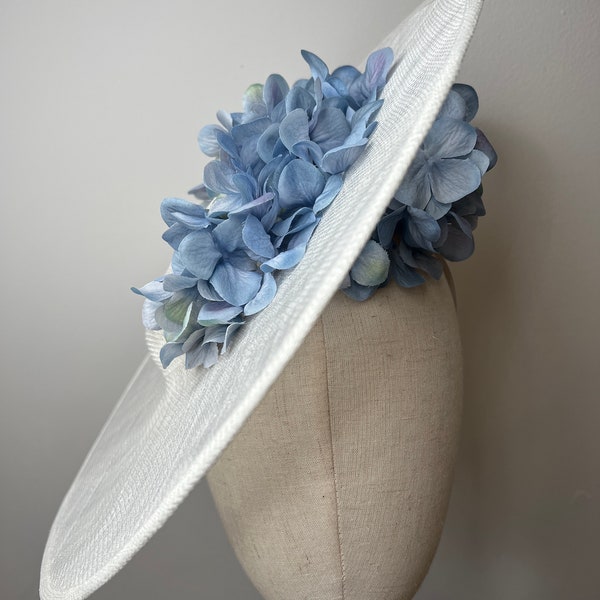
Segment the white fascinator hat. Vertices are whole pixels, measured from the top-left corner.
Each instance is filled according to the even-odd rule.
[[[42,600],[82,600],[114,576],[145,543],[157,531],[216,460],[269,389],[303,341],[353,265],[400,184],[450,90],[478,18],[483,0],[432,0],[424,3],[375,48],[390,47],[395,58],[382,94],[383,105],[377,116],[378,125],[361,155],[346,174],[340,192],[325,212],[308,245],[304,256],[294,268],[280,273],[274,298],[266,308],[248,318],[228,350],[212,367],[187,369],[179,359],[163,369],[159,355],[164,338],[152,330],[147,336],[149,355],[136,372],[91,449],[63,501],[50,532],[42,563],[40,590]]]

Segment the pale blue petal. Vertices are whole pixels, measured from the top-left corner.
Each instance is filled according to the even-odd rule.
[[[205,331],[204,327],[199,329],[197,329],[191,333],[183,344],[182,349],[184,353],[189,352],[198,346],[202,342],[204,335]]]
[[[431,165],[430,179],[432,194],[437,201],[445,204],[449,204],[458,200],[477,189],[481,183],[481,172],[475,163],[467,159],[446,159],[437,161]]]
[[[301,50],[301,54],[304,59],[308,64],[310,68],[312,77],[315,79],[320,78],[323,82],[328,78],[329,72],[328,68],[325,62],[313,53],[306,50]]]
[[[310,113],[316,105],[316,102],[314,98],[309,92],[302,88],[297,86],[294,86],[287,95],[285,103],[287,113],[299,108]]]
[[[232,265],[222,261],[215,269],[210,281],[217,293],[228,303],[235,306],[242,306],[248,303],[256,294],[260,288],[262,280],[261,273],[254,271],[245,271],[236,268]]]
[[[269,192],[247,203],[240,206],[235,209],[230,211],[229,215],[235,215],[237,214],[242,215],[252,211],[256,208],[264,205],[269,202],[273,200],[274,194]]]
[[[354,281],[351,281],[350,285],[342,288],[341,289],[347,296],[356,301],[364,301],[370,298],[380,286],[375,286],[369,287],[360,285]]]
[[[277,286],[274,278],[272,274],[266,271],[263,276],[263,281],[260,289],[254,298],[254,299],[247,303],[244,309],[244,315],[252,315],[262,310],[272,302],[277,290]]]
[[[263,98],[267,108],[267,112],[270,116],[275,107],[285,98],[289,90],[289,86],[283,77],[277,74],[272,74],[266,80],[263,91]]]
[[[207,300],[212,301],[222,301],[222,299],[209,282],[201,279],[197,284],[197,289],[201,297]]]
[[[333,174],[341,173],[347,170],[358,158],[362,152],[367,141],[366,138],[357,143],[357,145],[347,147],[345,146],[331,150],[324,155],[321,165],[321,167],[325,172]]]
[[[289,163],[283,170],[279,179],[279,198],[280,206],[284,209],[296,206],[312,206],[315,200],[323,190],[325,185],[325,178],[318,168],[299,159],[296,159]]]
[[[179,357],[183,354],[182,343],[168,343],[163,345],[161,349],[159,354],[161,362],[163,368],[167,368],[175,358]]]
[[[186,268],[200,279],[208,279],[212,274],[217,263],[221,257],[221,253],[216,246],[213,237],[209,231],[203,230],[199,230],[191,233],[183,239],[179,246],[179,254],[182,261]]]
[[[188,190],[188,194],[192,195],[201,202],[205,205],[209,201],[211,197],[204,183],[202,183]]]
[[[289,112],[280,124],[279,133],[281,140],[288,150],[291,150],[296,143],[303,141],[309,140],[309,134],[308,117],[306,113],[303,109],[299,108]]]
[[[231,135],[227,132],[221,131],[216,132],[216,138],[217,142],[222,150],[232,159],[233,159],[239,163],[240,158],[238,149]]]
[[[220,126],[212,124],[203,127],[198,134],[198,144],[202,152],[208,156],[213,157],[219,156],[220,151],[220,147],[217,141],[216,135],[218,131],[225,131]]]
[[[242,230],[244,219],[236,214],[225,220],[214,228],[213,235],[220,249],[226,252],[231,252],[243,246]],[[208,277],[203,277],[203,279],[208,279]]]
[[[314,211],[308,207],[302,207],[285,219],[277,223],[272,227],[271,231],[279,237],[277,248],[281,243],[281,241],[287,236],[299,232],[316,221],[316,217]]]
[[[326,107],[320,111],[317,121],[310,133],[311,140],[317,143],[325,153],[332,149],[343,145],[351,130],[344,114],[341,110],[331,107]]]
[[[165,198],[162,202],[160,206],[161,215],[165,223],[170,226],[176,223],[180,223],[190,229],[200,229],[208,227],[210,223],[206,217],[206,210],[203,206],[178,198]]]
[[[249,122],[234,126],[231,131],[231,135],[238,147],[242,147],[247,142],[263,134],[271,124],[271,119],[264,117]]]
[[[436,220],[425,211],[411,207],[406,208],[410,217],[407,223],[408,230],[414,246],[425,249],[429,251],[433,251],[433,244],[439,240],[441,232],[440,227]]]
[[[319,146],[314,141],[302,141],[297,143],[292,147],[291,152],[299,158],[307,162],[317,164],[315,165],[320,165],[323,157],[323,152]]]
[[[211,343],[203,344],[205,343],[198,345],[198,346],[186,354],[186,369],[190,369],[195,368],[201,365],[205,368],[209,368],[217,362],[218,358],[218,347],[216,343]]]
[[[161,302],[171,297],[172,293],[164,290],[163,283],[164,277],[159,278],[154,280],[139,288],[132,287],[131,290],[135,293],[144,297],[154,302]]]
[[[247,248],[259,257],[268,259],[274,257],[275,251],[269,235],[265,230],[261,222],[255,216],[250,214],[246,219],[242,231],[242,238]]]
[[[457,120],[464,121],[467,109],[466,100],[456,91],[451,90],[448,95],[437,117],[438,119],[443,117]]]
[[[401,221],[404,215],[406,209],[405,205],[382,217],[377,226],[377,236],[382,247],[388,249],[391,247],[398,222]]]
[[[340,191],[343,184],[343,177],[340,175],[332,175],[328,180],[322,192],[315,201],[313,208],[314,213],[316,214],[328,207]]]
[[[387,278],[389,269],[390,261],[387,251],[373,240],[369,240],[361,252],[354,264],[350,272],[351,278],[360,285],[369,287],[381,285]]]
[[[440,118],[435,121],[425,139],[424,144],[425,151],[428,157],[444,158],[452,158],[464,156],[470,153],[474,148],[477,138],[477,134],[475,128],[465,122],[454,119],[444,118]]]
[[[216,115],[219,121],[227,131],[230,131],[233,125],[232,122],[232,118],[231,114],[223,110],[219,110]]]
[[[491,170],[495,165],[497,161],[497,154],[495,150],[483,132],[479,129],[477,129],[477,141],[475,145],[475,149],[482,151],[489,159],[489,164],[487,170]]]
[[[479,169],[481,175],[485,174],[489,167],[489,159],[487,155],[483,152],[479,150],[475,149],[466,157],[475,163]]]
[[[279,140],[279,124],[273,124],[267,128],[259,138],[257,144],[257,152],[263,162],[268,163],[273,158],[274,154],[273,154],[276,142]]]
[[[447,214],[452,207],[452,203],[447,204],[439,202],[433,197],[432,197],[427,205],[425,209],[428,214],[432,217],[437,220],[441,219],[443,216]]]
[[[388,73],[393,62],[394,56],[391,48],[385,47],[374,52],[368,57],[365,72],[366,84],[369,89],[379,90],[385,85]]]
[[[157,330],[161,329],[155,318],[155,313],[158,308],[162,306],[162,303],[158,302],[154,302],[146,298],[143,303],[142,312],[142,322],[145,328],[149,330]]]
[[[465,102],[466,108],[464,119],[468,122],[472,120],[478,111],[479,103],[478,96],[474,88],[468,84],[457,83],[452,86],[452,91],[459,93]]]
[[[211,161],[204,167],[204,182],[207,188],[213,192],[214,194],[235,192],[236,190],[232,184],[232,178],[236,171],[223,161]]]
[[[296,266],[305,254],[305,247],[301,246],[297,246],[289,250],[282,252],[273,258],[261,265],[261,270],[266,273],[269,273],[275,270],[285,270]]]
[[[331,78],[335,78],[341,81],[344,85],[347,91],[351,85],[360,75],[360,71],[353,66],[346,65],[337,68],[331,73]]]
[[[213,325],[229,323],[242,312],[242,307],[238,306],[233,306],[226,302],[208,302],[201,307],[198,316],[198,323],[203,326],[207,327]]]
[[[174,292],[184,289],[194,287],[197,285],[198,279],[197,277],[193,277],[185,276],[174,274],[167,274],[164,278],[163,288],[164,286],[165,291]]]
[[[228,346],[231,340],[234,336],[236,331],[243,325],[243,321],[239,323],[233,323],[227,326],[225,335],[221,349],[221,354],[225,354],[227,352]]]

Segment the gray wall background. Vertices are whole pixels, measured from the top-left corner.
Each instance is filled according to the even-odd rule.
[[[154,277],[170,260],[158,211],[162,196],[180,195],[201,180],[204,160],[196,146],[195,134],[221,107],[236,111],[244,87],[276,70],[291,80],[304,73],[299,48],[314,50],[331,64],[356,63],[418,2],[390,0],[350,5],[344,0],[205,3],[190,0],[4,1],[0,5],[0,169],[3,344],[0,365],[0,598],[36,598],[43,543],[57,507],[92,441],[144,353],[139,300],[127,290]],[[600,176],[600,4],[595,0],[488,0],[459,78],[476,86],[482,103],[478,121],[502,157],[485,183],[488,214],[477,229],[477,251],[470,261],[453,267],[458,290],[466,366],[466,388],[463,439],[453,495],[441,547],[417,600],[585,600],[598,598],[600,534],[599,338]],[[166,525],[117,577],[92,598],[258,599],[230,550],[203,481]]]

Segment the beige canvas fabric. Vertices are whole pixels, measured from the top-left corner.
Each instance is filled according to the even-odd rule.
[[[452,295],[446,279],[414,289],[402,289],[393,284],[381,290],[368,302],[357,303],[338,293],[312,329],[298,353],[207,476],[209,484],[231,542],[248,575],[266,600],[405,600],[411,598],[424,577],[437,546],[448,501],[459,428],[462,389],[461,348]]]

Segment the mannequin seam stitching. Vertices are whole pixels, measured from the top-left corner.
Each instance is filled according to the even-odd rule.
[[[340,528],[340,517],[339,504],[338,481],[335,464],[335,455],[333,443],[333,434],[330,395],[329,358],[327,346],[325,338],[325,326],[324,319],[321,317],[323,329],[323,341],[325,357],[325,366],[327,386],[327,403],[331,449],[331,455],[333,476],[336,519],[337,539],[340,558],[341,580],[341,600],[345,599],[345,582],[346,574],[344,556],[342,548],[342,539]]]

